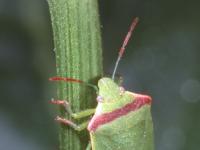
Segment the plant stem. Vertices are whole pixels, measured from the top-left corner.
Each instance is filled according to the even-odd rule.
[[[102,54],[100,32],[100,27],[98,11],[98,7],[97,0],[48,0],[52,23],[53,30],[56,59],[57,76],[63,77],[67,77],[79,79],[91,83],[96,84],[97,78],[102,75]],[[58,86],[57,91],[58,99],[64,99],[70,102],[71,105],[74,112],[77,112],[86,108],[94,106],[95,100],[95,91],[85,86],[74,83],[70,83],[58,82]],[[83,150],[86,146],[89,139],[87,133],[85,132],[78,133],[72,129],[62,126],[61,125],[59,133],[60,146],[60,150]],[[60,116],[66,117],[70,119],[70,116],[67,116],[62,108],[60,108]]]

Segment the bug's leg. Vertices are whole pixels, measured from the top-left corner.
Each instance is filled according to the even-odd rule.
[[[78,119],[89,116],[93,114],[94,114],[95,110],[96,109],[87,109],[76,113],[72,113],[72,117],[75,119]]]
[[[89,142],[86,148],[86,150],[91,150],[91,142]]]
[[[80,112],[74,113],[73,112],[70,105],[67,101],[63,100],[53,100],[52,98],[51,103],[54,104],[55,104],[63,106],[69,114],[71,116],[75,119],[78,119],[89,116],[93,114],[94,114],[95,110],[96,109],[87,109]]]
[[[58,115],[55,119],[57,122],[67,125],[71,127],[75,130],[78,131],[82,131],[83,130],[88,126],[89,120],[82,123],[78,125],[71,121],[60,117]]]

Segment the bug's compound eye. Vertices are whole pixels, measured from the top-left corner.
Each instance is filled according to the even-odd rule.
[[[124,87],[120,86],[119,88],[120,92],[120,95],[123,95],[125,91]]]
[[[99,102],[103,102],[103,97],[99,95],[98,95],[96,99],[98,103]]]

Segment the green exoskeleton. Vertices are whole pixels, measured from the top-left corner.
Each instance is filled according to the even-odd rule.
[[[98,104],[95,109],[88,109],[78,113],[73,113],[67,101],[61,100],[52,100],[53,104],[63,105],[68,113],[75,119],[86,117],[90,115],[94,114],[91,119],[78,125],[71,121],[60,117],[56,117],[56,120],[59,122],[67,125],[78,131],[80,131],[87,128],[90,134],[90,139],[91,141],[88,145],[87,150],[147,150],[154,150],[153,130],[153,126],[151,114],[151,97],[144,95],[138,94],[123,90],[125,89],[114,82],[115,75],[118,64],[124,52],[125,48],[136,25],[138,21],[138,18],[135,18],[132,23],[129,31],[125,38],[122,46],[119,52],[118,58],[116,62],[112,78],[108,78],[104,77],[98,81],[98,87],[95,86],[76,79],[61,77],[53,77],[49,80],[56,81],[65,81],[83,83],[87,85],[95,88],[98,92],[97,100]]]

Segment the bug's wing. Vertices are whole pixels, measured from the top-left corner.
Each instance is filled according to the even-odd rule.
[[[151,116],[150,111],[150,106],[143,106],[142,108],[134,112],[130,112],[130,113],[102,126],[97,129],[95,133],[91,133],[91,138],[93,150],[153,150],[152,139],[153,141],[153,136],[152,132],[153,132]]]
[[[144,141],[143,147],[142,150],[152,150],[156,149],[154,147],[154,135],[152,118],[150,108],[145,111],[147,111],[146,115],[145,124],[144,130],[145,130],[143,139]]]

